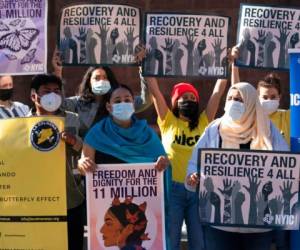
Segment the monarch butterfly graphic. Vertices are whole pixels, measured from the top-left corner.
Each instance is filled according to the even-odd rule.
[[[22,28],[25,26],[26,22],[26,20],[23,20],[20,25],[21,29]]]
[[[1,21],[0,22],[0,31],[9,31],[9,27]]]
[[[30,48],[31,44],[39,34],[39,30],[38,29],[30,28],[24,28],[26,29],[17,30],[13,32],[7,33],[0,37],[0,49],[8,48],[9,50],[14,52],[18,52],[22,49],[26,50]]]
[[[5,54],[5,56],[6,56],[8,60],[13,61],[11,60],[16,60],[17,58],[15,55],[11,54]]]
[[[34,59],[36,51],[36,49],[31,49],[21,60],[21,64],[24,64],[29,63]]]
[[[8,24],[11,26],[12,26],[16,27],[21,21],[21,19],[17,19],[12,21]]]

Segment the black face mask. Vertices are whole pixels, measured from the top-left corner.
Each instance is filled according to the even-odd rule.
[[[195,116],[198,117],[198,112],[199,106],[198,108],[198,103],[193,101],[185,101],[181,102],[178,102],[178,104],[179,114],[180,114],[185,117],[190,119],[191,121]]]
[[[5,101],[10,100],[12,98],[13,92],[13,88],[9,88],[11,89],[0,89],[0,100]]]

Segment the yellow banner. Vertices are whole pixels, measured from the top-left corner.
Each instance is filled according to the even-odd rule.
[[[63,118],[55,117],[30,117],[28,118],[20,118],[0,120],[0,250],[5,249],[9,249],[54,250],[62,250],[67,249],[66,201],[65,144],[61,142],[59,133],[64,129],[64,122]]]

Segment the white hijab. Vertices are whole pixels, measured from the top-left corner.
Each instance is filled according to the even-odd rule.
[[[228,92],[227,98],[232,89],[237,89],[239,92],[244,102],[245,107],[245,111],[240,120],[238,121],[234,121],[225,117],[227,116],[226,112],[221,118],[221,121],[219,129],[222,140],[222,148],[240,148],[240,144],[244,144],[250,142],[251,140],[250,149],[272,150],[271,134],[270,129],[270,121],[267,115],[265,114],[259,101],[256,89],[250,84],[245,82],[241,82],[231,86]],[[228,101],[226,98],[226,105]]]

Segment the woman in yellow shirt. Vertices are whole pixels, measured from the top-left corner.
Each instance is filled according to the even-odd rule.
[[[202,228],[199,219],[196,194],[185,189],[184,184],[188,163],[194,147],[208,123],[213,120],[217,111],[220,100],[224,92],[226,86],[227,80],[218,80],[205,110],[201,113],[199,107],[199,97],[198,92],[190,83],[179,83],[174,86],[171,95],[172,106],[170,111],[167,105],[165,99],[160,91],[156,78],[147,78],[148,87],[153,96],[153,100],[158,117],[158,123],[161,133],[163,145],[168,155],[172,168],[172,185],[169,209],[169,235],[172,250],[180,250],[181,229],[184,219],[187,226],[188,240],[188,250],[198,250],[203,248]]]
[[[268,115],[271,120],[274,124],[279,130],[284,137],[287,143],[290,145],[290,110],[278,109],[281,97],[280,78],[276,73],[270,73],[263,80],[259,81],[257,87],[259,98],[263,108]]]

